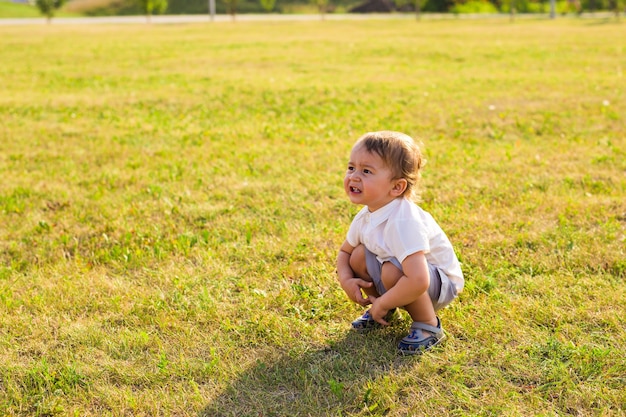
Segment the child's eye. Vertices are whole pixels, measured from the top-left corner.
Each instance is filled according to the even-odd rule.
[[[365,174],[369,174],[372,172],[368,169],[364,169],[363,171]]]
[[[355,168],[352,166],[348,166],[347,170],[350,171],[354,171]]]

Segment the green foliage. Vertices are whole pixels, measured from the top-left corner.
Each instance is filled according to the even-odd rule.
[[[583,9],[592,12],[604,10],[614,10],[616,4],[615,0],[581,0],[581,4]]]
[[[269,12],[273,11],[276,3],[276,0],[260,0],[260,2],[262,6],[265,11]]]
[[[444,13],[449,11],[451,7],[455,4],[453,0],[422,0],[422,11],[427,12],[433,12]]]
[[[182,25],[59,25],[0,26],[3,78],[0,119],[0,416],[174,415],[179,416],[294,416],[621,415],[626,403],[626,322],[622,313],[626,290],[626,146],[623,71],[626,25],[599,19],[493,19],[415,20],[401,17],[393,20],[210,23]],[[399,358],[394,348],[411,323],[404,312],[387,328],[365,335],[349,332],[349,322],[363,310],[347,300],[336,281],[333,262],[356,208],[347,201],[340,183],[351,145],[363,132],[383,128],[399,129],[421,139],[428,162],[423,175],[423,205],[446,230],[462,262],[468,284],[457,301],[439,313],[448,338],[441,347],[419,358]]]
[[[224,4],[226,5],[227,13],[229,14],[234,18],[237,12],[238,0],[223,0]]]
[[[261,13],[270,11],[288,13],[294,7],[299,5],[308,4],[308,0],[295,1],[273,0],[275,1],[265,0],[261,1],[257,0],[238,0],[236,4],[235,13]],[[177,14],[204,14],[208,13],[208,1],[204,0],[169,0],[168,5],[168,13]],[[216,0],[216,11],[221,14],[226,13],[230,13],[231,7],[228,0]],[[264,6],[263,2],[267,3]]]
[[[487,1],[479,0],[470,0],[470,1],[455,4],[449,11],[456,14],[473,13],[498,13],[497,8],[491,3]]]
[[[49,20],[53,17],[58,9],[59,9],[65,4],[66,0],[35,0],[35,4],[42,14],[46,16]]]
[[[168,12],[174,14],[208,14],[208,0],[168,0]],[[222,1],[216,0],[216,5],[219,5]]]
[[[141,0],[109,0],[82,3],[78,6],[74,1],[64,8],[63,16],[82,14],[91,16],[147,14],[146,6],[152,7],[153,13],[184,14],[208,14],[208,2],[204,0],[165,0],[166,4],[161,0],[157,0],[155,4],[148,4]],[[334,12],[341,13],[356,5],[354,0],[336,0],[330,4],[325,0],[318,4],[318,0],[232,0],[216,0],[217,13],[261,13],[265,12],[296,13]],[[464,0],[420,0],[421,11],[443,13],[509,13],[512,2],[519,13],[548,13],[550,2],[537,0],[478,0],[468,2]],[[585,12],[619,10],[623,0],[584,0],[580,1],[558,0],[556,11],[560,14],[577,14]],[[37,17],[36,8],[23,4],[16,4],[0,0],[0,17]],[[394,3],[397,10],[408,12],[416,10],[415,0],[396,0]],[[68,13],[71,9],[75,14]],[[161,3],[158,8],[156,3]]]
[[[168,0],[136,0],[145,14],[149,16],[155,14],[163,14],[167,10],[168,4]]]
[[[313,4],[317,7],[318,12],[322,15],[326,13],[329,6],[329,0],[311,0]]]

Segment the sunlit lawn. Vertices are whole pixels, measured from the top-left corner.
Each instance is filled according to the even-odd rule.
[[[626,408],[626,249],[626,23],[600,19],[498,20],[322,22],[0,27],[0,415],[269,416],[623,415]],[[460,299],[440,314],[449,339],[442,347],[420,358],[396,356],[395,345],[410,323],[405,314],[389,328],[366,336],[349,333],[349,322],[360,313],[335,283],[334,258],[356,208],[343,195],[342,178],[351,145],[363,132],[382,129],[401,130],[423,141],[427,158],[422,204],[447,231],[462,261],[467,283]]]

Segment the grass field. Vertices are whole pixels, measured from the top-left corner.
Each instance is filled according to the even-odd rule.
[[[0,18],[32,18],[43,17],[42,13],[33,5],[19,3],[15,3],[10,0],[0,0]],[[76,17],[80,15],[72,11],[68,11],[64,8],[55,12],[55,16],[62,17]]]
[[[29,5],[17,3],[10,1],[4,0],[0,0],[0,18],[7,18],[38,17],[42,16],[36,7]]]
[[[624,416],[626,411],[626,23],[609,20],[527,20],[511,24],[506,19],[462,21],[391,21],[166,25],[0,27],[0,352],[0,414],[10,416],[554,416]],[[363,132],[382,129],[400,130],[423,140],[428,163],[424,172],[422,206],[434,215],[455,245],[466,276],[466,290],[440,317],[449,337],[443,346],[421,357],[399,357],[394,348],[410,324],[406,313],[387,329],[364,336],[348,332],[349,322],[362,311],[349,302],[334,279],[334,258],[356,208],[343,195],[342,180],[351,145]]]

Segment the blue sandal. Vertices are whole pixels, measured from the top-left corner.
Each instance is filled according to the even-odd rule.
[[[353,330],[360,331],[372,330],[373,329],[383,327],[380,323],[376,322],[372,317],[368,309],[363,315],[352,322],[352,326]],[[394,308],[385,315],[384,319],[388,322],[392,319],[396,309]]]
[[[437,327],[419,322],[414,322],[412,323],[409,335],[403,338],[400,342],[398,346],[399,353],[409,355],[420,354],[439,344],[445,337],[439,318],[437,318]],[[431,334],[429,336],[424,336],[423,331]]]

